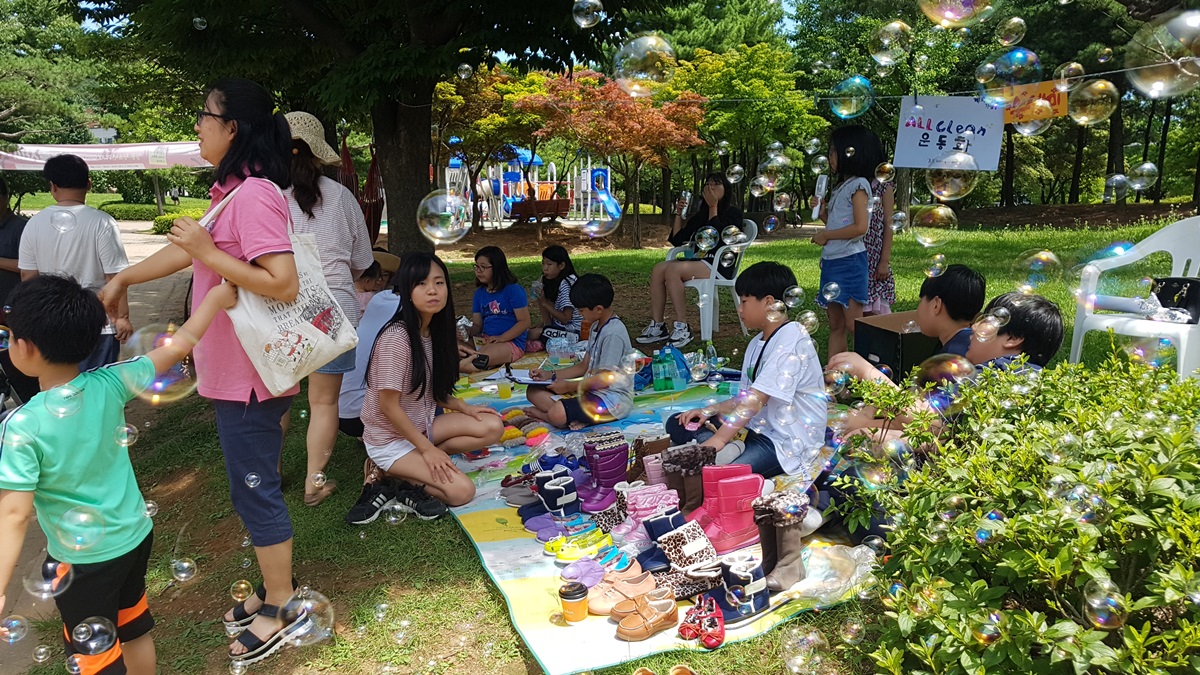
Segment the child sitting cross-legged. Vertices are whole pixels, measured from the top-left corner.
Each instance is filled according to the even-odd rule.
[[[742,444],[742,450],[732,463],[750,465],[753,472],[768,478],[780,475],[808,475],[824,441],[827,413],[823,398],[808,394],[822,389],[822,375],[814,345],[806,330],[797,323],[786,320],[781,301],[787,288],[797,285],[792,270],[776,262],[760,262],[741,272],[735,283],[735,291],[741,300],[738,311],[746,328],[762,330],[745,348],[740,394],[713,407],[690,410],[667,419],[666,430],[674,444],[679,445],[693,441],[720,450],[730,443]],[[746,426],[744,442],[733,439]]]
[[[37,590],[55,598],[67,638],[67,654],[83,673],[153,674],[157,665],[151,632],[154,622],[147,605],[145,577],[153,543],[153,528],[130,461],[124,411],[126,403],[149,387],[191,351],[219,311],[233,306],[238,298],[233,287],[224,283],[210,290],[187,322],[166,343],[143,356],[80,373],[77,364],[91,354],[108,319],[97,295],[69,278],[44,274],[18,285],[8,298],[9,353],[15,367],[39,380],[41,391],[4,420],[0,450],[0,589],[8,587],[23,544],[29,516],[35,511],[47,539],[47,552]],[[70,638],[78,627],[93,617],[103,617],[116,627],[116,640],[100,652],[77,650]],[[47,397],[66,390],[80,405],[68,420],[51,413]],[[0,640],[11,641],[13,637],[0,627]],[[0,615],[4,614],[6,598],[0,594]]]
[[[571,302],[591,326],[586,356],[579,363],[559,371],[531,370],[531,378],[546,382],[546,385],[529,385],[526,396],[533,405],[524,411],[530,416],[557,426],[578,429],[597,423],[626,417],[632,409],[632,376],[625,373],[622,368],[624,357],[632,349],[627,327],[613,311],[614,290],[610,281],[600,274],[587,274],[580,277],[570,289]],[[572,396],[580,390],[581,383],[574,378],[586,378],[582,384],[588,391]]]

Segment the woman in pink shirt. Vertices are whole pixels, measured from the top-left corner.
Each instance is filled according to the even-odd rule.
[[[243,79],[225,79],[214,84],[195,122],[201,156],[217,169],[210,210],[238,187],[238,192],[207,230],[191,218],[176,219],[168,236],[170,244],[142,262],[117,274],[100,294],[112,315],[129,286],[157,279],[193,266],[193,309],[223,279],[243,289],[287,302],[298,296],[299,283],[288,231],[289,207],[280,190],[290,185],[291,133],[284,115],[276,112],[272,96],[259,84]],[[292,562],[292,526],[280,487],[281,420],[298,388],[273,398],[239,343],[227,314],[220,313],[194,349],[199,394],[214,401],[218,432],[226,464],[233,504],[251,536],[264,580],[256,593],[225,615],[229,632],[242,631],[229,651],[232,659],[248,664],[262,660],[283,645],[291,634],[304,628],[303,619],[284,627],[277,612],[293,593]]]

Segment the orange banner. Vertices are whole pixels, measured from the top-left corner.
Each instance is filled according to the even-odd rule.
[[[1067,115],[1068,103],[1068,94],[1057,89],[1053,81],[1044,81],[1034,84],[1012,87],[1012,104],[1005,109],[1004,123],[1014,123],[1031,120],[1036,118],[1059,117]],[[1036,114],[1034,110],[1039,110],[1031,104],[1039,98],[1049,102],[1053,110],[1052,114]],[[1044,107],[1039,109],[1044,111]]]

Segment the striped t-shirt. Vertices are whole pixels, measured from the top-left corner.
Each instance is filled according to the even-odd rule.
[[[413,360],[409,340],[408,329],[404,323],[398,322],[386,327],[378,337],[375,343],[368,373],[367,387],[361,414],[364,430],[363,440],[366,444],[378,447],[404,438],[383,413],[380,406],[380,393],[386,390],[399,392],[401,408],[420,433],[427,436],[436,411],[437,404],[432,394],[432,339],[426,335],[421,338],[426,364],[426,385],[423,395],[421,391],[411,393]]]
[[[570,298],[570,294],[572,286],[576,279],[575,275],[570,275],[561,281],[555,301],[555,310],[559,312],[565,311],[568,307],[572,309],[572,314],[570,322],[564,326],[552,317],[548,323],[554,327],[560,328],[577,334],[580,333],[582,324],[582,316],[578,310],[573,305]]]

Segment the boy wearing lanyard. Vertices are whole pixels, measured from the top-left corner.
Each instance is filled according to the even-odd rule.
[[[735,291],[740,299],[739,314],[747,328],[762,330],[746,347],[742,369],[741,390],[738,395],[714,405],[687,411],[667,420],[666,430],[675,445],[692,441],[721,450],[745,428],[744,449],[732,463],[750,465],[753,472],[768,478],[780,475],[810,475],[824,441],[827,416],[821,368],[814,344],[805,329],[795,322],[787,321],[782,302],[786,289],[796,285],[795,275],[787,266],[772,262],[760,262],[741,272],[735,283]]]

